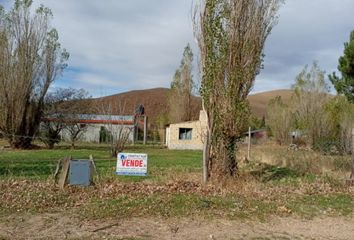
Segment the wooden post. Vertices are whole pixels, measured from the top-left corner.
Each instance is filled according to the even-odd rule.
[[[58,184],[60,188],[60,189],[64,189],[65,184],[66,184],[69,172],[69,171],[71,156],[69,157],[65,157],[63,161],[62,170],[61,175],[60,173]]]
[[[250,154],[251,142],[251,127],[249,127],[248,136],[248,148],[247,159],[249,162],[250,158]]]
[[[161,145],[162,147],[165,146],[166,140],[166,128],[163,129],[159,131],[162,131],[162,135],[161,133],[162,137],[163,138],[159,141],[161,141]]]
[[[352,167],[351,171],[350,180],[354,180],[354,127],[352,130]]]
[[[207,132],[204,137],[203,155],[203,182],[205,185],[208,181],[209,173],[208,169],[209,161],[209,137]]]
[[[90,155],[89,158],[93,167],[94,170],[97,176],[98,181],[100,184],[101,180],[101,177],[99,173],[95,163],[92,155]]]
[[[135,139],[136,125],[136,116],[134,116],[134,127],[132,128],[133,130],[132,129],[133,133],[132,144],[134,147],[135,143]]]
[[[354,128],[352,128],[351,136],[352,138],[351,148],[352,158],[352,167],[350,177],[349,179],[346,179],[346,184],[349,186],[353,186],[354,184]]]
[[[144,135],[143,144],[146,145],[147,141],[147,117],[148,116],[144,115]]]

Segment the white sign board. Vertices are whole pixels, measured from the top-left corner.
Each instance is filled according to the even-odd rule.
[[[116,174],[119,175],[123,175],[142,176],[146,176],[147,174],[147,162],[148,158],[147,154],[131,153],[119,153],[117,157],[117,163]]]

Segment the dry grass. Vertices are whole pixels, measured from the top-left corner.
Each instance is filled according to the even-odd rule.
[[[164,149],[143,149],[149,152],[151,159],[150,177],[137,179],[129,177],[106,176],[100,184],[86,188],[68,187],[63,190],[59,190],[52,180],[35,179],[31,180],[21,180],[17,178],[5,178],[0,181],[0,213],[6,215],[14,213],[33,213],[68,212],[84,218],[92,219],[113,217],[118,215],[123,217],[138,216],[150,217],[154,216],[167,218],[172,217],[188,217],[197,215],[209,218],[219,217],[232,219],[237,218],[248,218],[265,219],[272,216],[287,216],[292,215],[304,217],[324,216],[352,216],[354,190],[346,186],[339,177],[344,168],[338,169],[337,158],[330,156],[322,156],[310,151],[287,152],[286,148],[270,144],[253,147],[251,162],[241,164],[239,177],[223,181],[214,181],[207,185],[201,185],[200,153],[187,151],[183,152],[171,151]],[[32,157],[40,158],[42,151],[36,151]],[[100,150],[94,150],[98,157]],[[78,149],[75,154],[82,153]]]
[[[124,182],[113,180],[104,182],[99,185],[86,188],[68,187],[64,190],[60,190],[50,181],[23,181],[9,180],[0,182],[0,210],[2,214],[29,212],[34,213],[61,212],[71,212],[83,218],[95,219],[100,218],[109,218],[118,215],[124,217],[134,216],[181,217],[197,216],[208,217],[213,217],[217,216],[230,219],[239,218],[264,219],[273,215],[284,216],[293,215],[311,217],[324,215],[335,216],[351,216],[353,207],[353,190],[328,178],[318,177],[311,179],[304,177],[294,177],[284,176],[279,179],[264,181],[247,172],[235,179],[224,182],[215,182],[205,186],[195,179],[197,177],[195,173],[180,175],[175,175],[168,181],[164,183],[152,182],[148,180],[140,182]]]
[[[343,179],[349,176],[351,164],[351,156],[329,155],[324,155],[306,148],[301,148],[298,150],[288,150],[287,146],[280,146],[271,141],[266,143],[252,146],[251,157],[251,162],[256,163],[265,163],[276,166],[290,168],[301,173],[320,175],[329,175],[339,179]],[[241,146],[241,156],[247,155],[245,146]]]

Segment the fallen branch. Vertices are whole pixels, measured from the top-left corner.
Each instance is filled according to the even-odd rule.
[[[96,232],[108,229],[112,227],[118,226],[119,224],[120,223],[115,223],[113,224],[112,224],[99,228],[92,231],[92,232]]]

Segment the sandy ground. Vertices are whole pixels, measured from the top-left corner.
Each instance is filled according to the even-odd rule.
[[[29,215],[13,215],[4,217],[0,217],[0,240],[9,239],[124,239],[128,240],[145,239],[171,239],[180,240],[191,239],[195,240],[210,239],[257,239],[261,240],[270,239],[331,239],[335,240],[354,239],[354,220],[342,218],[319,218],[311,220],[306,220],[294,218],[274,218],[268,222],[241,221],[243,220],[232,221],[219,219],[220,220],[192,219],[164,219],[142,218],[120,219],[85,221],[81,221],[76,218],[55,214]]]

